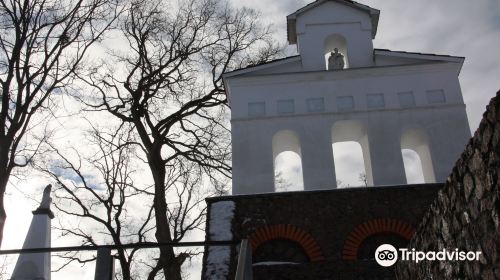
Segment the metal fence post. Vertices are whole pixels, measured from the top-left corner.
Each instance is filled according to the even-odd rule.
[[[96,266],[95,271],[95,280],[112,280],[114,277],[114,259],[112,255],[111,254],[111,249],[107,248],[101,248],[97,250]]]
[[[252,280],[253,278],[252,263],[252,252],[251,248],[247,239],[243,239],[241,242],[238,259],[238,261],[235,280]]]

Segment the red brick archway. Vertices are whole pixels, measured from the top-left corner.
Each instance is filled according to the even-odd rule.
[[[363,241],[367,238],[375,234],[382,233],[391,233],[396,234],[408,240],[410,240],[414,234],[415,230],[412,226],[402,221],[394,219],[384,218],[386,219],[374,219],[363,223],[357,226],[348,236],[344,244],[342,255],[342,260],[356,260],[357,258],[359,248]]]
[[[314,238],[310,234],[299,228],[293,225],[278,224],[280,225],[272,225],[264,227],[258,229],[252,234],[248,238],[252,247],[253,252],[261,245],[265,242],[272,240],[279,239],[284,239],[293,241],[298,243],[302,247],[309,258],[310,262],[324,261],[324,257],[319,246]]]

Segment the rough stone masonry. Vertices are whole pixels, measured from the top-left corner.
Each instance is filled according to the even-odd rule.
[[[500,191],[499,187],[500,179],[500,90],[489,104],[478,129],[467,145],[465,150],[457,162],[446,182],[445,186],[440,190],[437,197],[424,217],[416,233],[410,242],[408,248],[423,251],[436,251],[444,249],[450,250],[481,251],[482,255],[479,261],[423,261],[418,263],[407,261],[398,261],[396,269],[397,279],[482,279],[487,280],[500,279]]]

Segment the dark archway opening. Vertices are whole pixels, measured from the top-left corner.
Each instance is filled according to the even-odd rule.
[[[408,243],[408,240],[400,235],[395,233],[378,233],[372,235],[368,237],[363,241],[359,247],[357,254],[357,260],[375,260],[375,252],[378,247],[383,244],[390,244],[397,249],[406,247]]]
[[[310,261],[308,256],[305,251],[300,244],[294,241],[289,240],[285,239],[274,239],[266,242],[261,245],[254,251],[252,259],[253,259],[253,263],[278,262],[301,263],[306,263]]]

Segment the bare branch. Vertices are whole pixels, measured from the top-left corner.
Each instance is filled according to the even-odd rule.
[[[27,166],[39,151],[40,143],[46,141],[47,137],[40,137],[33,143],[28,141],[27,136],[34,135],[37,121],[44,120],[50,115],[55,102],[54,96],[61,93],[61,88],[72,84],[75,74],[80,71],[85,58],[92,45],[101,40],[122,10],[118,5],[118,0],[13,0],[9,1],[0,1],[0,89],[1,93],[0,124],[0,244],[2,240],[3,227],[6,217],[3,201],[5,189],[13,168]]]

